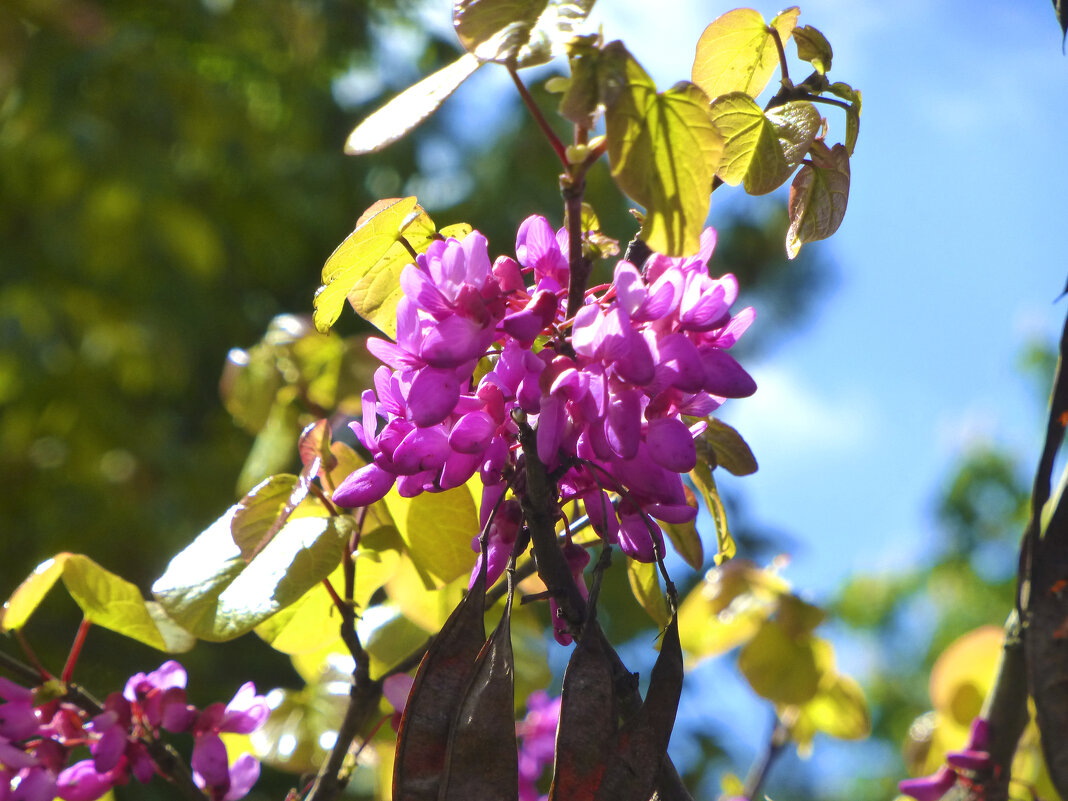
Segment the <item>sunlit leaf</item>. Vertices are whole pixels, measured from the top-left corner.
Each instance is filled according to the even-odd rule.
[[[743,8],[730,11],[713,21],[702,34],[698,42],[695,60],[692,70],[692,80],[713,100],[725,94],[741,92],[755,98],[763,89],[779,64],[778,51],[768,25],[760,13],[751,9]],[[799,11],[794,7],[778,15],[772,22],[780,37],[784,46],[795,26]]]
[[[590,621],[586,626],[571,656],[564,674],[559,725],[556,738],[554,771],[548,801],[567,801],[592,798],[603,776],[615,738],[618,716],[612,678],[612,667],[604,637],[596,621]]]
[[[476,555],[471,549],[471,540],[479,534],[478,514],[469,489],[465,486],[438,493],[423,493],[413,498],[402,498],[394,488],[384,499],[412,560],[420,571],[440,584],[447,583],[463,575],[469,574],[475,563]]]
[[[811,739],[811,734],[818,732],[843,740],[858,740],[867,737],[871,728],[870,714],[863,691],[858,683],[848,675],[836,674],[822,683],[815,695],[799,708],[797,721],[792,730],[794,738],[803,742]]]
[[[988,688],[992,686],[1004,639],[1004,631],[999,627],[990,625],[979,628],[965,634],[953,641],[942,653],[932,667],[929,684],[930,695],[935,709],[962,726],[969,726],[972,719],[978,712],[974,705],[982,702]]]
[[[713,519],[716,531],[717,551],[714,562],[718,565],[734,557],[737,547],[730,533],[727,522],[726,513],[710,468],[707,463],[699,462],[694,470],[689,473],[689,477],[700,494],[707,510]]]
[[[625,85],[606,111],[606,134],[612,174],[620,188],[646,210],[641,233],[642,240],[654,251],[673,256],[690,255],[696,252],[708,209],[712,178],[721,153],[721,138],[709,115],[707,98],[695,85],[683,82],[662,93],[657,93],[654,83],[619,42],[615,42],[605,47],[605,54],[624,64]]]
[[[280,474],[269,477],[255,487],[239,502],[231,524],[231,532],[235,543],[240,548],[243,559],[249,559],[277,533],[293,511],[307,496],[307,485],[301,486],[296,475]],[[325,510],[320,505],[321,516],[325,516]]]
[[[396,332],[396,306],[402,294],[399,283],[400,272],[412,259],[409,252],[399,240],[402,235],[417,253],[425,250],[435,229],[433,222],[412,197],[379,200],[361,216],[355,229],[329,257],[322,271],[322,285],[315,295],[313,320],[319,331],[326,332],[338,318],[347,298],[356,312],[393,339]]]
[[[798,173],[791,187],[788,209],[790,223],[786,237],[787,254],[791,258],[796,257],[803,243],[824,239],[836,232],[844,217],[848,200],[850,177],[849,157],[845,146],[837,144],[830,150],[821,142],[814,142],[810,150],[811,163],[806,163]]]
[[[90,622],[165,652],[184,652],[193,647],[195,640],[188,632],[181,631],[154,603],[145,600],[136,586],[102,567],[87,556],[64,552],[40,564],[29,577],[22,582],[5,604],[0,615],[0,631],[9,631],[21,628],[57,581],[61,579],[72,598]]]
[[[698,570],[704,566],[704,550],[702,542],[694,520],[687,523],[675,524],[660,522],[660,526],[667,535],[674,549],[693,569]],[[696,506],[696,499],[693,492],[689,487],[684,485],[684,491],[688,505]]]
[[[820,673],[817,665],[812,636],[791,637],[780,623],[773,619],[763,621],[756,635],[742,648],[738,658],[738,667],[756,693],[777,704],[797,705],[805,703],[815,695],[819,685]]]
[[[172,559],[164,574],[153,584],[153,592],[169,615],[195,635],[213,641],[228,640],[243,634],[298,599],[335,569],[352,533],[354,522],[349,516],[299,518],[290,520],[255,558],[246,563],[231,535],[232,521],[238,509],[236,505]]]
[[[724,138],[724,148],[717,172],[722,181],[732,185],[743,184],[747,193],[757,195],[767,193],[782,185],[809,148],[819,128],[821,119],[810,102],[791,102],[765,113],[746,93],[736,92],[716,99],[710,112],[714,123]]]
[[[818,73],[825,74],[831,67],[833,52],[830,44],[822,33],[817,29],[808,25],[795,27],[793,31],[794,40],[797,47],[798,57],[802,60],[810,62]]]
[[[465,573],[445,585],[438,586],[435,581],[429,587],[425,580],[426,576],[417,569],[407,553],[398,563],[385,588],[388,596],[407,618],[430,634],[437,633],[460,601],[467,588],[469,573]]]
[[[714,417],[708,417],[706,430],[696,440],[698,458],[706,462],[709,467],[721,466],[729,472],[737,476],[749,475],[757,471],[758,465],[754,455],[746,442],[738,432],[731,426]]]
[[[628,578],[635,598],[642,607],[659,626],[666,626],[670,619],[670,615],[664,594],[661,589],[658,576],[656,563],[642,563],[632,559],[627,559],[627,566]]]
[[[544,63],[563,51],[563,47],[577,32],[593,5],[594,0],[455,0],[453,7],[454,28],[464,48],[481,61],[494,61],[515,67],[528,67]]]
[[[514,663],[511,643],[509,603],[498,625],[478,656],[474,671],[465,690],[450,733],[446,765],[439,797],[440,801],[465,801],[476,798],[487,798],[513,801],[518,798],[518,757],[514,713]]]
[[[460,58],[423,79],[402,92],[363,120],[350,134],[345,143],[345,154],[360,155],[375,152],[400,139],[434,113],[455,90],[481,66],[481,62],[471,54],[465,52]]]
[[[449,730],[463,699],[463,691],[474,673],[476,662],[485,642],[483,615],[485,603],[485,581],[484,570],[468,594],[448,619],[421,662],[405,707],[398,735],[393,780],[393,801],[437,801],[446,760]]]
[[[327,474],[337,465],[337,459],[331,451],[331,434],[329,420],[321,419],[307,425],[301,433],[298,443],[298,451],[303,467],[301,473],[303,477],[309,480],[317,477],[323,473]]]

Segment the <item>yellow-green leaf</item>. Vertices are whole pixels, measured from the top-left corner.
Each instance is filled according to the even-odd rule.
[[[862,106],[862,93],[843,82],[837,82],[830,85],[829,91],[833,94],[850,103],[846,118],[846,133],[845,146],[850,156],[853,154],[859,132],[860,117]]]
[[[0,632],[21,628],[57,580],[62,579],[69,593],[88,621],[162,651],[173,652],[189,651],[195,640],[188,632],[183,631],[154,604],[145,600],[136,586],[102,567],[87,556],[63,552],[43,563],[17,588],[0,613]]]
[[[717,173],[724,182],[733,185],[743,184],[747,193],[756,195],[768,193],[782,185],[809,148],[819,128],[821,118],[809,102],[792,102],[771,110],[766,114],[746,93],[736,92],[719,98],[713,103],[711,113],[714,123],[724,138],[724,146]]]
[[[635,598],[642,607],[657,624],[661,628],[666,627],[671,618],[659,581],[656,564],[639,562],[633,559],[627,559],[627,566],[629,583]]]
[[[752,9],[742,8],[728,12],[711,23],[699,38],[691,79],[712,99],[735,92],[742,92],[754,98],[759,95],[779,64],[778,51],[769,27],[760,13]],[[772,22],[782,41],[784,46],[795,26],[799,11],[794,7],[778,15]]]
[[[624,64],[625,85],[606,111],[606,135],[612,174],[621,189],[646,209],[641,236],[653,251],[673,256],[691,255],[698,250],[700,234],[707,215],[713,175],[721,153],[721,138],[710,118],[705,94],[693,84],[681,82],[664,93],[657,93],[654,83],[619,42],[606,47],[605,53]]]
[[[694,470],[689,473],[690,478],[701,497],[715,525],[717,542],[717,553],[715,557],[715,565],[720,565],[734,556],[737,549],[729,530],[724,506],[720,498],[712,472],[707,463],[699,462]]]
[[[806,733],[811,740],[811,733],[820,732],[839,739],[848,740],[864,739],[870,732],[871,725],[869,709],[863,691],[857,682],[849,676],[836,674],[823,682],[815,695],[799,708],[799,716],[792,735],[803,744]]]
[[[593,6],[594,0],[455,0],[453,7],[454,28],[464,48],[481,61],[493,61],[515,67],[527,67],[545,63],[562,51],[564,45],[573,37]]]
[[[808,25],[794,28],[793,35],[797,49],[798,57],[802,60],[810,62],[818,73],[824,75],[831,67],[833,52],[830,44],[824,35],[817,29]]]
[[[813,638],[808,636],[797,638],[790,637],[779,622],[773,619],[763,621],[757,633],[743,648],[739,654],[738,667],[756,693],[775,703],[792,705],[803,704],[815,695],[819,685],[820,674],[813,645]]]
[[[478,515],[470,491],[465,485],[444,492],[436,493],[423,493],[413,498],[402,498],[394,488],[385,498],[387,507],[417,569],[435,585],[445,584],[471,571],[477,556],[471,548],[471,539],[479,534]]]
[[[816,142],[810,147],[811,163],[806,163],[798,173],[791,186],[788,208],[790,223],[786,237],[786,251],[791,260],[797,255],[803,243],[824,239],[832,235],[839,227],[844,217],[848,201],[850,178],[849,158],[846,147],[837,143],[832,150],[821,142]]]
[[[396,331],[396,306],[402,294],[399,282],[400,272],[413,259],[400,240],[402,234],[416,252],[425,250],[435,229],[433,222],[412,197],[380,200],[370,207],[361,217],[355,229],[338,247],[328,259],[322,271],[322,285],[315,295],[313,320],[317,329],[325,333],[339,316],[347,298],[356,312],[393,339]]]
[[[425,78],[402,92],[362,121],[350,134],[345,144],[345,154],[360,155],[377,151],[400,139],[434,113],[453,92],[480,67],[482,62],[469,53],[464,53],[460,58]]]
[[[221,641],[237,637],[301,598],[307,591],[335,569],[351,536],[354,522],[350,516],[292,518],[251,561],[246,563],[231,534],[231,526],[237,508],[236,504],[172,560],[164,574],[153,584],[153,592],[168,614],[184,627],[204,640]]]

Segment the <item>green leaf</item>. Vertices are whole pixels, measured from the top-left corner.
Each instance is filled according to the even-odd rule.
[[[850,176],[849,156],[846,147],[837,143],[832,150],[821,142],[815,142],[810,150],[811,162],[804,165],[795,178],[791,187],[788,208],[790,223],[786,237],[786,251],[791,259],[796,257],[803,243],[824,239],[830,236],[838,229],[845,215],[848,199]]]
[[[811,103],[798,101],[779,106],[766,113],[745,93],[737,92],[719,98],[712,104],[712,120],[724,138],[724,147],[717,173],[724,182],[733,185],[743,183],[747,193],[756,195],[768,193],[781,186],[808,150],[820,126],[821,118]]]
[[[399,283],[400,272],[413,258],[399,240],[403,236],[417,253],[426,249],[435,230],[434,223],[412,197],[381,200],[372,205],[360,218],[355,229],[338,247],[328,259],[322,271],[322,285],[315,295],[313,320],[317,329],[325,333],[338,318],[347,297],[356,312],[394,339],[396,331],[395,309],[402,293]]]
[[[833,52],[830,44],[823,34],[817,29],[808,25],[794,28],[793,35],[799,58],[812,64],[816,71],[823,76],[831,67]]]
[[[364,119],[350,134],[345,144],[344,153],[351,155],[360,155],[378,151],[400,139],[434,113],[455,90],[481,66],[482,62],[469,53],[464,53],[460,58],[416,83],[393,98],[383,106]]]
[[[354,521],[348,516],[298,518],[289,520],[272,540],[249,562],[245,562],[231,534],[231,527],[239,506],[235,505],[172,560],[164,574],[153,584],[153,593],[170,616],[195,635],[211,641],[225,641],[239,636],[296,601],[336,568],[352,533]]]
[[[758,468],[756,459],[748,445],[736,429],[716,418],[710,417],[706,419],[707,428],[696,441],[699,460],[705,461],[711,469],[720,466],[736,476],[743,476],[755,473]]]
[[[803,704],[816,694],[820,677],[811,637],[794,638],[788,635],[783,626],[775,620],[765,620],[756,634],[743,648],[739,654],[738,667],[756,693],[777,704]]]
[[[445,584],[471,571],[477,556],[471,549],[471,539],[479,534],[477,509],[467,485],[438,493],[423,493],[413,498],[402,498],[394,488],[385,498],[385,502],[411,558],[417,569],[433,583]]]
[[[600,107],[601,99],[599,68],[601,51],[596,42],[596,37],[576,37],[567,46],[571,77],[560,101],[559,112],[563,117],[574,124],[590,127],[594,116]]]
[[[293,459],[295,441],[300,432],[300,406],[293,387],[284,387],[277,395],[266,422],[255,439],[238,478],[237,491],[245,494],[270,475],[280,472],[290,465]]]
[[[563,46],[573,38],[594,4],[594,0],[455,0],[453,7],[453,24],[462,45],[480,61],[492,61],[520,68],[543,64],[562,52]]]
[[[633,559],[627,559],[627,565],[628,577],[634,597],[660,628],[666,626],[670,620],[671,616],[663,593],[660,586],[656,564],[639,562]]]
[[[849,676],[837,674],[824,680],[816,694],[799,708],[796,721],[791,728],[791,736],[802,745],[811,740],[814,733],[820,732],[842,740],[859,740],[867,737],[871,729],[870,714],[865,696],[859,684]]]
[[[612,174],[621,189],[646,209],[641,237],[652,250],[671,256],[691,255],[698,250],[700,234],[707,215],[714,169],[720,158],[722,140],[709,117],[707,99],[695,85],[682,82],[664,93],[657,93],[655,84],[619,42],[609,44],[605,52],[624,64],[625,86],[606,110],[606,134]]]
[[[704,549],[694,520],[687,523],[675,524],[660,522],[659,524],[670,540],[675,551],[695,570],[702,569],[704,562]],[[687,504],[696,507],[696,499],[691,489],[684,485],[683,489],[687,500]]]
[[[250,559],[258,549],[269,533],[273,536],[281,526],[278,521],[287,507],[294,508],[308,494],[305,487],[301,493],[295,493],[299,486],[297,476],[289,474],[281,474],[268,477],[255,487],[238,503],[231,527],[232,536],[241,551],[242,559]],[[294,503],[290,504],[291,495],[299,495]]]
[[[845,145],[849,155],[853,154],[859,133],[860,117],[862,105],[862,97],[861,92],[842,82],[837,82],[830,85],[829,91],[833,94],[850,103],[850,107],[847,111],[846,124],[846,136]]]
[[[194,638],[179,629],[153,602],[146,602],[136,586],[102,567],[87,556],[64,552],[44,562],[17,588],[0,613],[0,632],[21,628],[55,583],[61,578],[72,598],[82,611],[86,620],[162,651],[174,653],[188,651],[194,645]]]
[[[755,98],[761,93],[779,63],[778,51],[768,25],[760,13],[752,9],[742,8],[728,12],[715,20],[706,28],[699,39],[691,76],[693,81],[713,100],[723,95],[740,92]],[[795,26],[799,11],[794,7],[778,15],[771,23],[779,33],[784,46]]]
[[[717,540],[717,553],[715,557],[715,564],[719,565],[732,558],[735,554],[737,549],[728,527],[725,509],[719,495],[711,470],[708,465],[699,462],[695,469],[689,473],[690,478],[701,497],[714,522]]]

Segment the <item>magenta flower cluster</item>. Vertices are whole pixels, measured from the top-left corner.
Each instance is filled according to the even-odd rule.
[[[730,314],[739,289],[734,277],[711,278],[707,266],[716,238],[711,228],[703,233],[700,253],[687,259],[652,255],[640,269],[626,260],[617,263],[612,283],[590,291],[574,319],[567,319],[568,245],[566,230],[554,231],[543,217],[525,219],[518,233],[515,259],[503,255],[491,264],[485,237],[474,231],[463,240],[437,241],[402,272],[396,343],[372,337],[367,348],[386,364],[375,373],[375,388],[362,395],[363,418],[351,427],[373,460],[346,478],[332,496],[340,506],[365,506],[382,498],[394,485],[403,497],[458,487],[479,472],[483,483],[482,524],[489,526],[489,580],[499,577],[522,519],[515,493],[508,495],[509,477],[520,473],[519,414],[535,427],[538,459],[559,476],[560,504],[579,500],[597,533],[635,559],[650,562],[663,552],[663,531],[655,521],[678,524],[694,519],[680,476],[696,466],[695,440],[706,424],[683,419],[706,417],[725,400],[752,395],[756,384],[728,352],[755,317],[752,308]]]
[[[161,731],[194,734],[192,761],[193,779],[212,801],[234,801],[246,795],[259,776],[259,762],[250,755],[242,755],[230,766],[221,732],[250,733],[262,724],[270,711],[251,683],[244,684],[227,706],[217,702],[200,711],[186,701],[186,672],[178,662],[167,661],[156,672],[135,674],[127,683],[123,692],[109,694],[100,713],[92,716],[70,702],[53,700],[37,703],[33,691],[0,677],[0,801],[51,801],[56,797],[70,801],[94,801],[116,785],[126,784],[131,776],[146,784],[158,771],[147,744],[158,739]],[[67,766],[72,753],[86,747],[90,756]]]
[[[990,772],[993,766],[989,751],[989,724],[986,719],[978,717],[973,720],[970,730],[968,741],[962,749],[947,753],[946,758],[947,764],[942,766],[936,773],[929,776],[905,780],[899,783],[900,792],[920,801],[936,801],[946,794],[957,782],[962,777],[970,782],[982,775]]]

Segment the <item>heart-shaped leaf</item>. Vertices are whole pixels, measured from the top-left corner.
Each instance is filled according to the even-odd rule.
[[[778,51],[769,27],[760,13],[752,9],[743,8],[730,11],[713,21],[705,30],[699,39],[691,78],[711,100],[735,92],[742,92],[754,98],[761,93],[779,63]],[[794,7],[779,14],[771,23],[779,35],[784,46],[795,26],[799,11]]]
[[[793,36],[797,49],[798,57],[802,60],[810,62],[818,73],[822,75],[829,71],[831,67],[833,52],[830,44],[824,35],[817,29],[808,25],[794,28]]]
[[[658,93],[654,83],[620,43],[614,42],[605,48],[605,55],[621,64],[625,82],[606,112],[606,134],[612,174],[621,190],[646,209],[641,238],[654,251],[672,256],[690,255],[698,251],[700,234],[707,216],[713,173],[720,159],[722,145],[721,138],[709,115],[707,97],[693,84],[682,82],[666,92]]]

